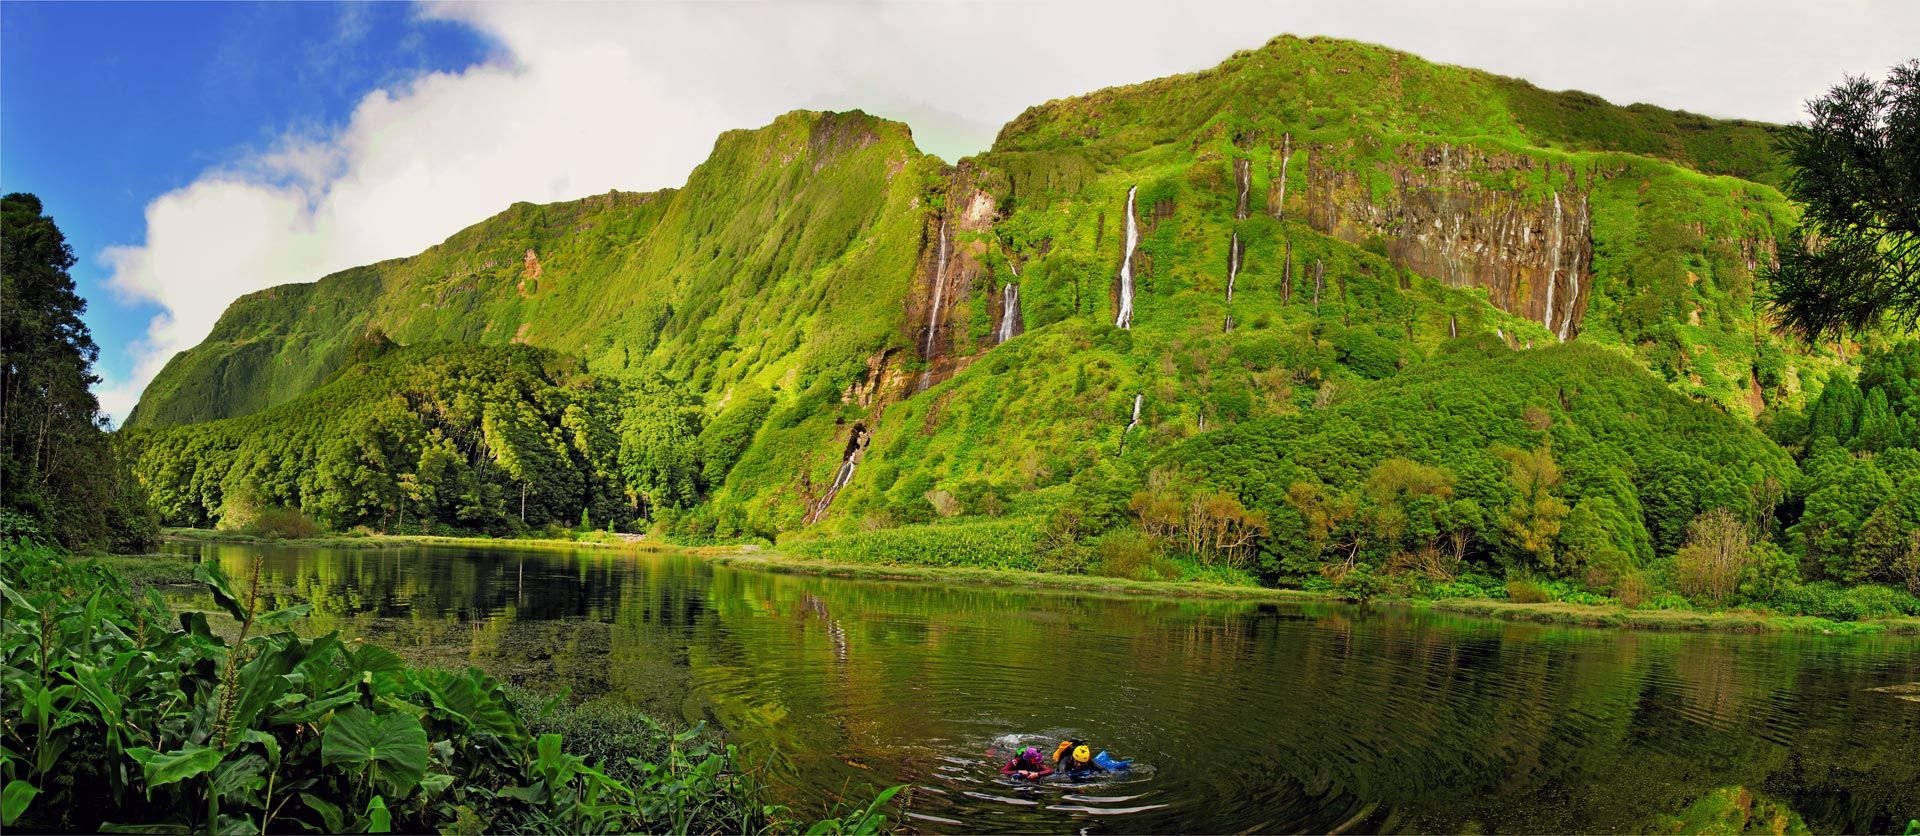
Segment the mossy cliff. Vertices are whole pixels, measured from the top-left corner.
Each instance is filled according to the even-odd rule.
[[[1475,341],[1451,363],[1510,366],[1484,351],[1546,351],[1566,339],[1591,347],[1553,361],[1666,384],[1657,409],[1734,413],[1733,431],[1763,444],[1750,419],[1767,409],[1804,406],[1844,355],[1776,341],[1754,304],[1754,277],[1797,216],[1777,190],[1769,126],[1601,101],[1354,42],[1281,37],[1206,71],[1044,103],[1007,124],[989,151],[951,165],[917,151],[906,126],[858,113],[793,112],[758,130],[727,132],[682,188],[511,208],[420,254],[253,294],[234,303],[205,343],[172,359],[127,423],[153,449],[185,450],[196,428],[298,400],[387,344],[524,344],[580,357],[589,376],[631,382],[628,393],[673,389],[691,412],[693,488],[670,503],[628,483],[631,511],[718,537],[883,527],[956,514],[1048,512],[1080,474],[1133,472],[1194,435],[1367,398],[1457,340]],[[1721,463],[1730,472],[1792,470],[1775,452]],[[195,480],[231,483],[230,462],[208,453]],[[1116,327],[1125,262],[1133,289],[1130,327]],[[145,470],[156,484],[196,470],[154,461]],[[565,409],[532,409],[565,434]],[[595,485],[578,495],[620,495],[619,484]],[[289,487],[278,499],[304,505],[306,495]],[[1127,251],[1130,205],[1138,241]],[[195,520],[220,514],[203,500]]]

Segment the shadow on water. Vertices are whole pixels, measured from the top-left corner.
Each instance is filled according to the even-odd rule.
[[[712,566],[680,553],[532,552],[446,548],[356,551],[178,544],[243,576],[258,554],[274,595],[315,604],[309,628],[377,639],[425,664],[480,666],[515,684],[630,702],[654,713],[718,722],[755,756],[773,763],[777,792],[804,815],[896,782],[914,786],[910,822],[926,831],[1639,831],[1718,786],[1746,785],[1788,802],[1816,831],[1894,831],[1920,811],[1920,703],[1875,689],[1920,681],[1920,642],[1903,638],[1632,633],[1485,622],[1401,610],[1093,598],[1062,593],[807,578]],[[1139,766],[1092,782],[1016,782],[997,773],[1015,747],[1081,737]]]

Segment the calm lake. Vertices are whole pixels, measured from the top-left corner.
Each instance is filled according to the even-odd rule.
[[[1245,831],[1640,832],[1717,786],[1742,785],[1788,801],[1816,831],[1895,832],[1920,812],[1920,703],[1872,689],[1920,681],[1920,642],[1913,639],[1644,633],[1515,625],[1386,608],[1122,599],[1058,592],[797,577],[713,565],[680,553],[431,548],[340,550],[173,544],[171,550],[218,561],[238,580],[262,557],[265,587],[315,606],[310,626],[386,643],[422,664],[477,665],[514,684],[633,703],[659,714],[717,723],[757,759],[772,759],[778,798],[804,815],[895,782],[914,786],[908,823],[924,831],[1240,832]],[[1013,745],[1049,745],[1065,735],[1084,738],[1138,765],[1114,780],[1017,786],[996,772]]]

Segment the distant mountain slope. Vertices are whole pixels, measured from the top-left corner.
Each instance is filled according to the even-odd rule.
[[[702,471],[706,499],[679,523],[700,533],[774,533],[807,524],[886,526],[955,511],[954,493],[995,495],[989,506],[1051,501],[1045,488],[1221,427],[1328,407],[1438,353],[1449,340],[1486,337],[1516,352],[1573,339],[1624,359],[1604,372],[1644,369],[1697,399],[1740,414],[1803,401],[1841,358],[1777,342],[1753,307],[1753,277],[1797,215],[1776,190],[1768,126],[1600,101],[1349,41],[1281,37],[1208,70],[1034,106],[1004,128],[991,151],[948,167],[916,150],[906,127],[862,114],[792,113],[759,130],[726,133],[682,189],[513,208],[422,254],[252,295],[233,305],[207,342],[173,359],[127,424],[152,429],[250,413],[311,391],[354,359],[355,344],[375,329],[400,342],[526,343],[580,356],[595,375],[673,380],[739,441],[739,454]]]
[[[542,206],[519,204],[417,256],[344,271],[311,284],[276,287],[235,301],[206,341],[173,359],[144,394],[127,427],[154,427],[246,414],[312,389],[341,367],[353,339],[376,327],[398,341],[523,342],[585,355],[598,370],[621,370],[661,358],[658,363],[723,387],[747,378],[794,383],[829,368],[846,373],[845,358],[877,347],[898,326],[898,306],[920,244],[920,190],[935,164],[914,149],[906,126],[862,115],[795,112],[760,130],[728,132],[683,188],[648,194],[616,193]]]

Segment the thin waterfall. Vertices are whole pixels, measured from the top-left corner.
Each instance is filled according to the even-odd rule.
[[[1115,324],[1118,328],[1130,330],[1131,321],[1133,316],[1134,292],[1134,280],[1131,263],[1133,253],[1138,243],[1137,223],[1135,213],[1135,199],[1137,185],[1129,189],[1127,202],[1125,252],[1120,270],[1121,292],[1120,302]]]
[[[1238,185],[1238,197],[1236,205],[1235,216],[1236,221],[1245,220],[1248,215],[1251,160],[1244,158],[1237,158],[1234,162],[1235,175]]]
[[[934,357],[936,331],[943,297],[946,267],[948,256],[947,223],[943,216],[939,229],[938,253],[934,281],[934,291],[925,334],[923,355],[928,365],[921,378],[919,388],[923,390],[929,385]]]
[[[1129,432],[1139,424],[1143,400],[1143,394],[1136,394],[1132,409],[1132,416],[1130,422],[1123,432],[1123,435]]]
[[[1283,147],[1281,153],[1281,165],[1280,169],[1278,195],[1273,210],[1273,215],[1276,220],[1283,219],[1287,184],[1287,173],[1291,155],[1291,139],[1290,132],[1283,133]],[[1312,173],[1310,168],[1309,175]]]
[[[1580,289],[1579,281],[1580,275],[1580,260],[1581,250],[1577,245],[1573,255],[1573,261],[1569,276],[1571,282],[1570,295],[1558,334],[1559,339],[1563,342],[1568,339],[1571,325],[1577,311]],[[1588,223],[1588,197],[1583,195],[1575,228],[1584,234]]]
[[[849,440],[848,448],[842,463],[836,471],[835,476],[827,491],[807,514],[804,523],[812,524],[822,517],[839,492],[851,481],[859,463],[860,457],[867,443],[868,434],[864,424],[855,424]]]
[[[1283,304],[1290,304],[1293,287],[1293,267],[1291,242],[1289,237],[1286,241],[1286,249],[1284,259],[1282,285]]]
[[[1230,247],[1229,280],[1226,291],[1226,301],[1230,304],[1233,298],[1235,283],[1240,266],[1240,244],[1236,231],[1231,238]]]
[[[997,338],[998,343],[1005,343],[1014,336],[1014,331],[1019,308],[1019,285],[1009,282],[1003,287],[1003,312],[999,326]]]
[[[1553,193],[1553,224],[1551,229],[1550,264],[1543,324],[1551,333],[1553,329],[1553,315],[1555,299],[1555,288],[1560,267],[1560,259],[1563,234],[1561,229],[1562,219],[1561,203],[1556,189]]]

